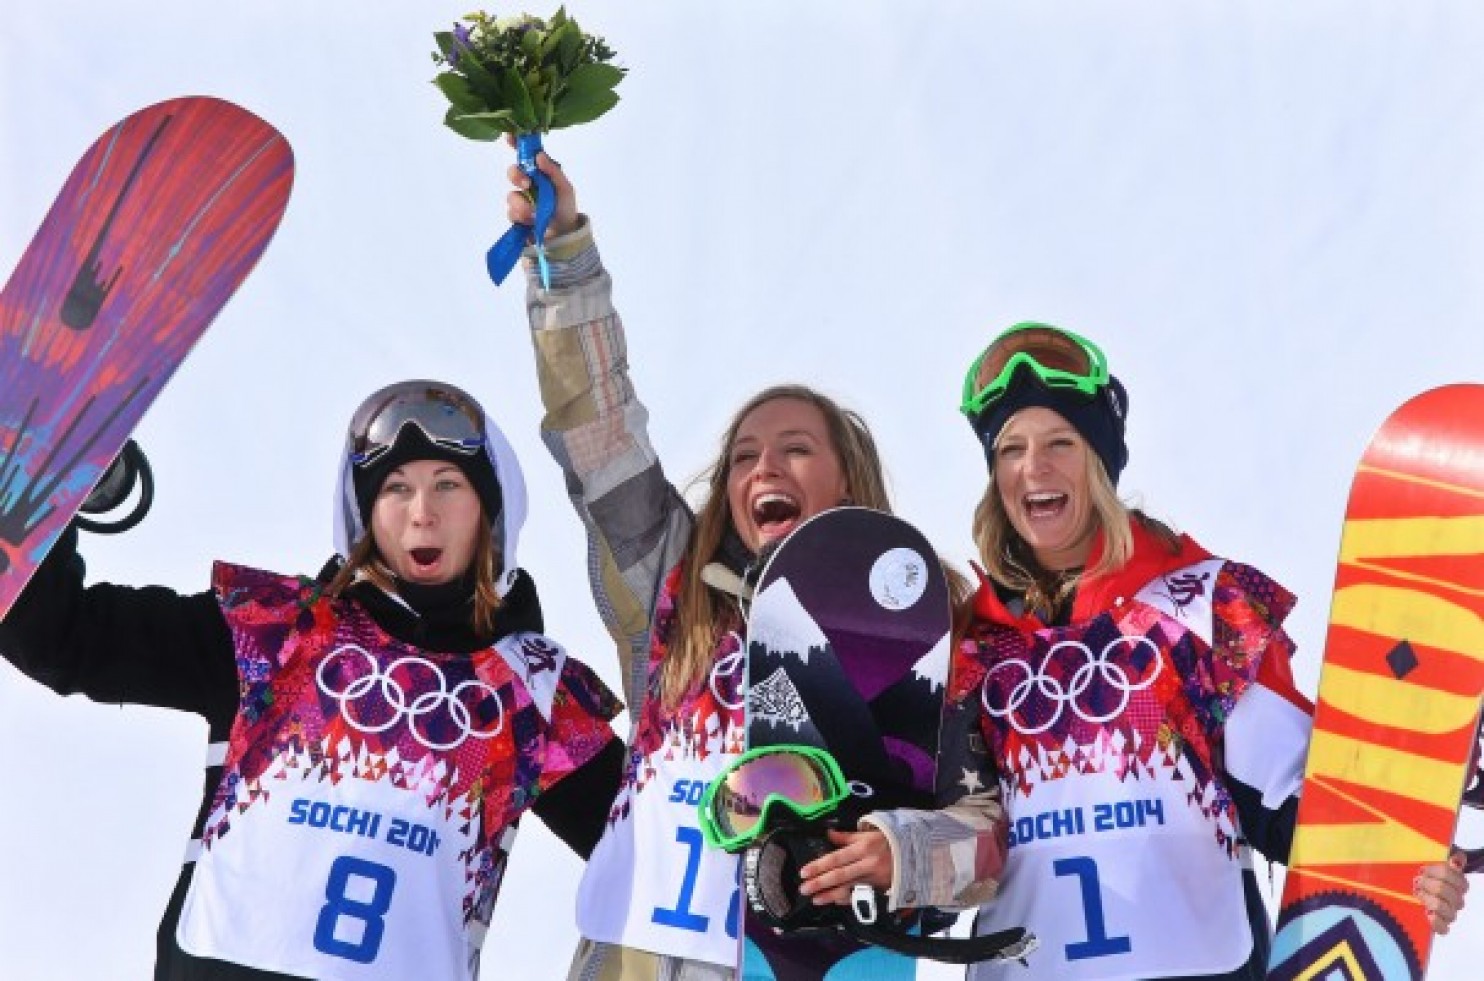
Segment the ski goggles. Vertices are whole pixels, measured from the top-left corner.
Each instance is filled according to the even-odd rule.
[[[1094,396],[1107,386],[1110,377],[1104,353],[1092,342],[1072,332],[1044,324],[1027,322],[1012,327],[994,340],[971,366],[964,380],[961,410],[972,421],[1007,392],[1017,371],[1023,367],[1031,371],[1048,388],[1073,389],[1089,397]]]
[[[770,821],[780,809],[807,823],[830,812],[850,796],[850,788],[832,755],[815,747],[782,744],[754,749],[743,754],[707,786],[700,803],[699,824],[706,843],[729,852],[738,852],[760,839],[775,825]]]
[[[357,411],[350,424],[352,463],[359,468],[368,465],[390,450],[405,425],[413,424],[435,445],[458,453],[473,454],[485,445],[484,411],[469,395],[450,385],[421,380],[398,383],[387,387],[370,396]]]

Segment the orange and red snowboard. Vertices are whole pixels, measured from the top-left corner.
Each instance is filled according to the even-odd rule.
[[[1452,385],[1418,395],[1387,419],[1364,454],[1348,502],[1319,695],[1294,841],[1268,976],[1271,981],[1421,979],[1427,965],[1432,932],[1411,885],[1421,865],[1446,860],[1456,827],[1460,800],[1472,768],[1484,682],[1484,385]]]

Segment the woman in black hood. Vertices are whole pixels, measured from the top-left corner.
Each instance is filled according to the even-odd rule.
[[[163,587],[84,586],[75,528],[66,531],[0,627],[0,652],[26,674],[60,693],[189,710],[206,717],[210,735],[205,793],[193,842],[159,932],[156,978],[473,978],[518,818],[530,807],[583,857],[594,847],[619,780],[623,752],[608,723],[619,707],[597,676],[544,634],[535,586],[515,561],[526,504],[524,483],[514,451],[472,397],[451,385],[419,380],[390,385],[369,397],[353,416],[340,469],[336,514],[337,556],[317,578],[284,576],[217,563],[212,590],[186,597]]]

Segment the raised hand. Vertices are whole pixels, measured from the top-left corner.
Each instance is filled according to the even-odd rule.
[[[543,151],[536,156],[536,164],[539,170],[549,178],[557,198],[555,210],[547,231],[546,239],[572,232],[579,226],[579,215],[575,191],[560,165]],[[533,182],[518,164],[512,164],[507,171],[508,179],[515,189],[506,196],[507,216],[513,224],[534,225],[535,206],[530,194]]]

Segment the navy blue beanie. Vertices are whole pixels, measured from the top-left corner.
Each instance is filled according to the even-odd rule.
[[[1067,420],[1087,442],[1101,461],[1115,488],[1129,456],[1124,437],[1128,402],[1126,392],[1117,378],[1110,376],[1109,384],[1094,396],[1086,396],[1075,389],[1047,387],[1028,367],[1022,366],[1015,373],[1004,395],[986,407],[985,411],[970,421],[982,444],[992,471],[994,462],[994,445],[1001,431],[1012,415],[1024,408],[1041,407],[1051,409]]]

